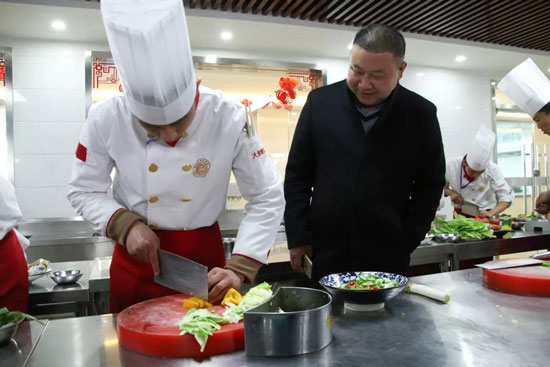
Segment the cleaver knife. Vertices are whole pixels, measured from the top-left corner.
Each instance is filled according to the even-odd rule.
[[[542,265],[544,261],[542,260],[531,258],[520,258],[516,259],[509,259],[497,261],[491,261],[486,263],[480,264],[476,264],[475,266],[491,270],[509,268],[528,266],[538,265]]]
[[[157,283],[185,294],[187,294],[208,300],[208,268],[205,266],[181,256],[162,250],[158,251],[160,270],[160,275],[155,275],[153,280]]]
[[[469,215],[473,217],[477,216],[480,214],[479,207],[477,204],[470,202],[466,201],[465,200],[460,209],[461,209],[462,213]]]

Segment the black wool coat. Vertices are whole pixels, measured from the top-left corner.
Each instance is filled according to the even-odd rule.
[[[445,161],[442,141],[435,105],[419,95],[399,85],[393,91],[376,123],[367,135],[363,129],[356,99],[344,80],[315,90],[310,93],[299,118],[289,154],[284,183],[286,205],[284,218],[289,248],[313,245],[313,275],[318,277],[335,272],[364,270],[393,272],[407,275],[410,254],[424,237],[435,214],[445,182]]]

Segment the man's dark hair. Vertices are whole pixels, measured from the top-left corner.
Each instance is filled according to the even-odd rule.
[[[541,108],[538,112],[542,112],[546,114],[550,114],[550,103],[549,101],[546,105]]]
[[[404,37],[397,29],[383,24],[370,24],[359,30],[355,36],[353,43],[354,45],[356,44],[365,50],[370,52],[379,53],[387,52],[392,53],[398,65],[404,60],[405,50],[406,46]]]

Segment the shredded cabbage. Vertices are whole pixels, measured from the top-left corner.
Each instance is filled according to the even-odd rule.
[[[264,302],[272,296],[272,292],[271,287],[267,282],[264,282],[250,289],[243,297],[240,303],[236,305],[229,304],[222,316],[225,323],[236,323],[243,319],[243,313],[248,310]]]

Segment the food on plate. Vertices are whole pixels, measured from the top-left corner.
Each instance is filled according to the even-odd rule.
[[[28,275],[34,275],[43,273],[47,271],[50,261],[41,258],[37,260],[28,265]]]
[[[373,275],[364,276],[360,274],[360,276],[346,283],[342,283],[339,288],[354,290],[376,290],[395,287],[399,285],[397,281]]]
[[[243,297],[238,291],[233,288],[230,288],[232,289],[228,290],[223,299],[221,303],[222,306],[227,306],[229,302],[230,303],[237,305],[239,304]]]
[[[225,310],[221,316],[214,310],[203,308],[194,307],[189,309],[180,321],[176,323],[180,330],[180,336],[188,333],[193,335],[201,347],[200,351],[203,352],[209,336],[221,328],[223,324],[236,323],[243,319],[243,313],[248,310],[264,302],[272,296],[271,286],[267,283],[263,282],[248,291],[237,304],[229,301],[230,297],[233,301],[238,297],[234,294],[239,292],[231,288],[224,297],[225,305]],[[199,298],[198,300],[207,302]]]
[[[471,238],[476,239],[493,238],[493,231],[487,228],[487,224],[476,220],[473,218],[467,218],[459,214],[455,214],[454,220],[434,219],[430,233],[437,234],[456,234],[461,235],[462,238]]]

